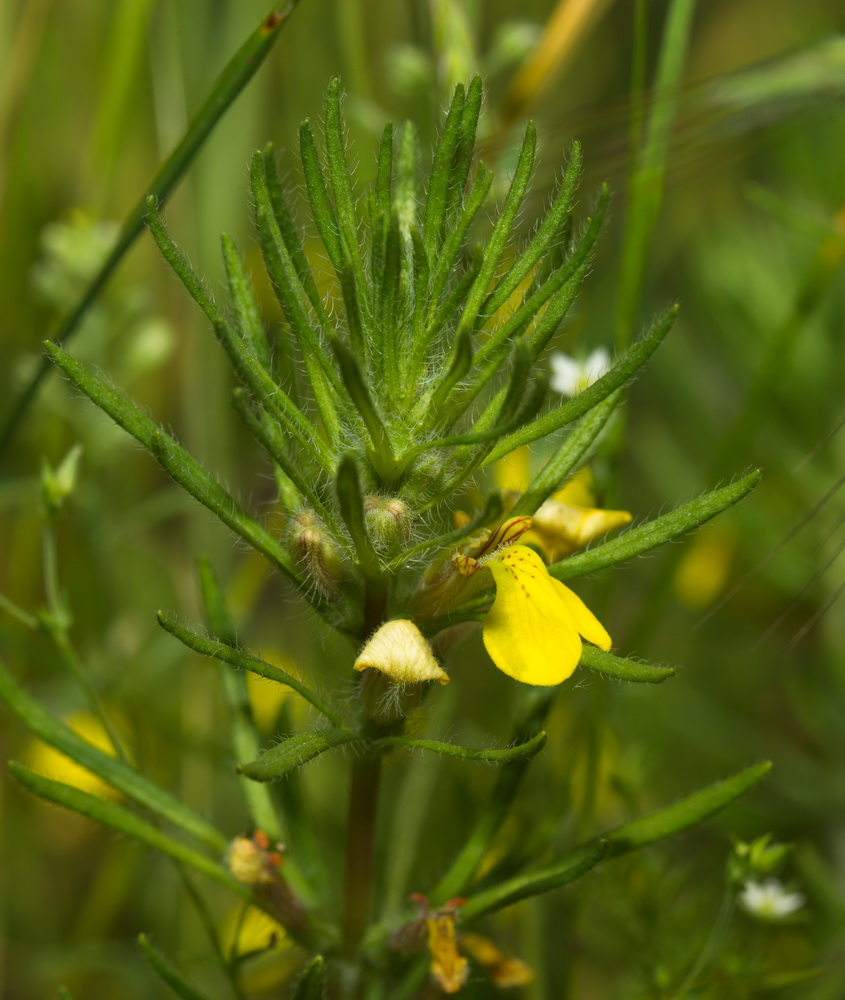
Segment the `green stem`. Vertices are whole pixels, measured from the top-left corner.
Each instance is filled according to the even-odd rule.
[[[357,758],[352,765],[348,815],[344,896],[343,931],[344,950],[348,958],[354,958],[370,921],[373,880],[375,835],[381,768],[381,755],[368,754]]]

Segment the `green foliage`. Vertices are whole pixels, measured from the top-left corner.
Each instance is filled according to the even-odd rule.
[[[837,85],[833,44],[683,90],[685,51],[703,45],[692,32],[693,1],[671,2],[647,102],[646,3],[635,3],[628,201],[608,214],[610,184],[593,193],[594,135],[571,143],[556,183],[542,171],[562,158],[546,147],[550,114],[535,93],[537,116],[516,140],[508,129],[521,90],[504,91],[504,34],[486,51],[479,6],[457,0],[431,5],[437,46],[426,87],[451,95],[427,168],[432,127],[418,94],[413,123],[384,123],[400,104],[401,87],[373,87],[377,62],[348,53],[353,90],[345,105],[337,78],[329,86],[320,128],[302,123],[296,167],[285,145],[261,147],[248,166],[256,244],[228,217],[222,247],[223,294],[204,255],[217,194],[231,183],[216,159],[197,220],[175,199],[166,226],[158,211],[215,123],[260,64],[295,4],[274,9],[226,69],[117,239],[89,268],[93,281],[46,348],[50,361],[157,460],[173,482],[149,508],[120,505],[145,491],[122,472],[129,453],[76,405],[47,395],[43,414],[68,420],[75,440],[47,436],[41,477],[41,508],[9,543],[9,573],[29,581],[19,605],[1,594],[15,676],[0,670],[0,697],[34,736],[112,791],[91,793],[77,773],[11,763],[11,775],[31,792],[128,837],[93,843],[97,867],[80,921],[79,941],[108,927],[120,896],[135,925],[154,926],[180,964],[204,951],[200,988],[142,936],[151,970],[179,997],[260,995],[412,1000],[436,971],[426,921],[450,921],[461,950],[477,930],[503,946],[517,934],[541,995],[565,997],[584,971],[598,995],[701,996],[716,992],[812,989],[818,968],[786,968],[773,934],[808,951],[810,908],[775,931],[741,903],[745,887],[791,863],[828,907],[828,928],[841,916],[834,865],[801,844],[802,832],[824,812],[839,732],[819,649],[797,681],[784,643],[756,659],[740,620],[770,613],[774,594],[807,596],[793,577],[767,567],[724,628],[696,631],[693,612],[674,603],[687,562],[686,537],[758,486],[759,471],[731,480],[749,459],[774,470],[775,491],[756,495],[768,516],[731,511],[725,532],[739,559],[768,543],[778,503],[799,507],[798,487],[778,470],[801,459],[791,435],[821,399],[808,372],[837,372],[836,355],[812,339],[843,253],[838,226],[791,192],[753,195],[783,225],[815,240],[811,263],[735,223],[720,252],[690,249],[698,281],[650,285],[677,271],[693,213],[670,189],[686,130],[748,134]],[[493,673],[480,646],[452,649],[497,600],[488,566],[511,542],[540,550],[554,581],[573,581],[616,640],[614,653],[584,641],[575,682],[558,689],[520,686]],[[243,427],[228,423],[214,348],[195,345],[190,319],[180,320],[179,359],[147,381],[95,328],[122,329],[104,305],[104,284],[139,232],[142,214],[162,255],[205,317],[236,383],[231,399]],[[589,467],[597,506],[630,506],[637,524],[607,541],[600,530],[556,552],[541,532],[575,473]],[[783,779],[727,815],[740,832],[723,881],[724,901],[712,931],[705,926],[710,901],[713,827],[653,850],[641,850],[697,826],[743,795],[769,771],[762,763],[709,787],[710,776],[762,756],[778,758]],[[615,328],[619,356],[584,390],[563,400],[545,372],[565,322],[567,337]],[[210,886],[181,894],[201,920],[163,913],[160,871],[130,885],[131,839],[208,878]],[[135,39],[111,52],[113,88],[103,99],[96,142],[108,161],[117,158],[121,91],[143,45]],[[139,556],[154,565],[200,551],[199,588],[185,570],[141,573],[113,547],[128,525],[158,540]],[[144,615],[170,602],[206,620],[201,627],[161,610],[162,634],[115,617],[129,593]],[[274,115],[314,113],[296,72],[272,79]],[[382,637],[380,668],[353,673],[355,653],[396,622],[416,629],[409,646]],[[526,44],[527,62],[568,51],[552,20]],[[831,532],[802,544],[818,582],[838,552]],[[495,996],[497,970],[474,955],[467,993]],[[261,941],[238,941],[250,904],[278,923]],[[364,3],[352,0],[339,13],[345,47],[362,36]],[[61,347],[86,315],[94,332],[78,361]],[[91,470],[113,462],[119,497],[92,488]],[[181,528],[192,497],[223,526]],[[105,733],[100,747],[74,726],[79,702]],[[97,995],[95,974],[61,972],[76,995]],[[43,889],[46,869],[10,865],[10,877]],[[639,377],[677,319],[676,297],[684,299],[683,319],[644,379]],[[42,564],[25,556],[35,520],[43,531]],[[111,39],[132,9],[137,28],[154,6],[123,4]],[[494,74],[488,91],[460,67],[486,66]],[[654,804],[699,783],[706,787],[654,813]],[[652,257],[663,200],[669,241]],[[652,562],[583,580],[647,552]],[[636,318],[645,307],[659,318],[636,340]],[[735,383],[716,382],[716,346]],[[266,476],[254,470],[247,440],[263,452]],[[7,428],[7,438],[33,394],[27,389]],[[766,822],[799,847],[770,843]],[[0,912],[14,933],[22,903]],[[810,628],[837,597],[807,610]],[[770,307],[782,290],[790,300],[782,317]],[[60,583],[58,568],[76,557],[76,572]],[[231,941],[231,901],[244,908]],[[529,468],[518,488],[502,470]],[[140,983],[130,959],[119,958],[128,981]],[[162,147],[179,137],[157,120]],[[628,53],[616,49],[607,63],[627,67]],[[741,285],[733,314],[724,289]],[[336,806],[350,785],[345,825]],[[73,941],[64,961],[84,967]],[[13,482],[2,503],[22,505]],[[592,27],[613,51],[615,33]],[[694,564],[704,593],[708,563]],[[815,508],[835,500],[827,483]],[[375,157],[360,139],[377,133]]]

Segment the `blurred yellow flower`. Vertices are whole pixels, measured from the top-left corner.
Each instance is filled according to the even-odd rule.
[[[532,530],[522,539],[524,543],[540,549],[549,562],[557,562],[610,531],[631,521],[631,515],[628,511],[596,509],[589,468],[582,468],[533,514]],[[494,468],[496,483],[502,491],[506,510],[511,509],[530,484],[530,455],[526,447],[522,447],[497,463]]]
[[[432,960],[430,966],[431,974],[444,993],[451,994],[457,993],[465,983],[468,975],[468,960],[458,953],[454,913],[441,911],[430,916],[425,920],[428,936],[428,945]]]
[[[526,963],[519,959],[505,954],[489,939],[478,933],[462,933],[460,940],[463,947],[486,971],[494,985],[500,988],[512,988],[530,984],[534,979],[533,971]]]
[[[90,794],[106,799],[120,799],[120,792],[87,769],[48,744],[36,739],[30,746],[28,757],[30,767],[35,771],[57,781],[70,785]],[[90,712],[80,711],[67,716],[63,720],[66,725],[85,741],[110,756],[116,756],[112,743],[99,719]]]
[[[551,563],[559,561],[615,528],[631,522],[632,517],[629,512],[621,510],[608,510],[571,505],[552,498],[545,502],[533,515],[533,531],[526,537],[525,542],[537,544]]]
[[[708,607],[724,588],[736,547],[736,541],[732,534],[719,526],[709,526],[696,535],[687,549],[676,574],[674,582],[675,593],[681,603],[692,609],[702,609]]]

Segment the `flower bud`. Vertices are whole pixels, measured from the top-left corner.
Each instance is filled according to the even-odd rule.
[[[406,503],[397,498],[385,499],[376,495],[369,494],[364,497],[364,511],[366,527],[375,547],[380,550],[388,550],[399,544],[406,545],[410,537],[411,529],[410,511]]]
[[[46,510],[52,517],[58,513],[67,497],[73,492],[77,479],[79,463],[82,453],[82,446],[78,444],[71,448],[56,469],[52,468],[46,460],[42,459],[41,484],[42,499]]]
[[[344,573],[342,557],[313,512],[307,509],[299,512],[293,519],[291,531],[292,546],[296,556],[312,581],[324,597],[337,596]]]
[[[237,881],[250,886],[267,885],[279,880],[278,870],[282,863],[282,858],[279,844],[272,852],[266,834],[260,830],[256,830],[252,837],[238,836],[230,843],[226,857],[227,866]]]

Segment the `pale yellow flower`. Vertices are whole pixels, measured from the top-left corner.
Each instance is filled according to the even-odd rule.
[[[441,685],[449,682],[448,674],[439,666],[429,645],[415,624],[411,620],[397,619],[387,622],[379,628],[365,645],[354,664],[356,672],[374,668],[397,684],[417,684],[429,681],[438,681]]]
[[[430,970],[433,977],[444,993],[451,994],[457,993],[466,982],[469,970],[467,959],[458,952],[454,913],[439,912],[425,919],[428,937],[428,945],[431,956]]]

